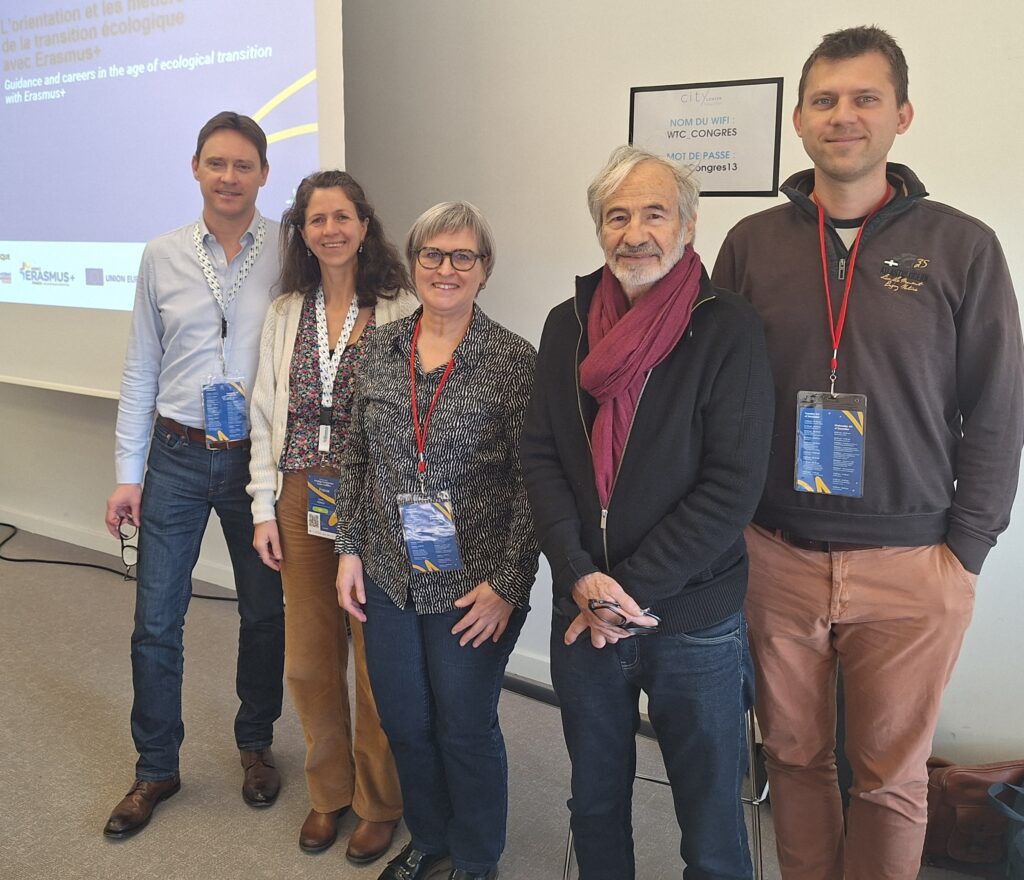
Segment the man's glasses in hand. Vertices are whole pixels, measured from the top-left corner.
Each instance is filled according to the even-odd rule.
[[[138,527],[130,522],[122,521],[118,526],[122,562],[126,569],[126,578],[130,576],[138,561],[138,548],[135,542],[138,534]]]
[[[641,610],[641,614],[657,621],[652,625],[641,624],[632,622],[622,615],[618,603],[610,600],[590,599],[588,603],[589,610],[605,623],[623,630],[633,635],[647,635],[657,633],[661,618],[651,612],[649,608]]]

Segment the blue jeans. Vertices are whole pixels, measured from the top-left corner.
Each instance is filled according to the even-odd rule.
[[[235,721],[235,739],[240,749],[258,750],[272,744],[274,722],[281,714],[283,683],[284,616],[280,575],[263,565],[252,546],[253,526],[247,493],[249,449],[209,450],[158,425],[154,431],[142,499],[134,631],[131,646],[134,694],[131,722],[132,734],[139,757],[135,772],[140,779],[159,780],[178,773],[178,754],[184,735],[181,711],[184,621],[192,590],[191,578],[211,509],[217,511],[232,562],[241,621],[235,689],[241,702]]]
[[[597,650],[591,644],[588,630],[570,647],[562,641],[570,620],[558,610],[554,612],[550,653],[552,678],[562,713],[563,730],[572,765],[571,799],[568,803],[581,880],[628,880],[634,876],[631,800],[636,764],[635,737],[640,725],[639,696],[641,689],[648,695],[648,711],[664,759],[681,835],[680,854],[685,863],[684,880],[748,880],[752,875],[740,794],[747,763],[745,715],[753,700],[753,675],[742,611],[711,627],[689,633],[635,636]]]
[[[383,728],[388,737],[398,770],[404,805],[404,818],[416,849],[432,854],[449,853],[456,868],[479,874],[497,864],[505,845],[507,810],[507,757],[496,711],[505,668],[525,619],[526,610],[514,610],[498,643],[488,640],[477,648],[459,646],[459,638],[449,631],[467,613],[461,608],[442,614],[418,615],[411,604],[401,610],[368,576],[365,580],[367,600],[364,630],[368,670]]]

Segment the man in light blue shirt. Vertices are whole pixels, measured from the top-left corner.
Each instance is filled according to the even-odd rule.
[[[268,173],[265,134],[253,119],[226,111],[216,115],[201,129],[191,167],[204,201],[200,219],[149,242],[142,259],[122,382],[116,432],[116,488],[107,502],[106,525],[115,538],[125,529],[139,528],[139,558],[132,654],[134,699],[130,725],[138,756],[135,785],[113,811],[103,833],[121,839],[146,827],[155,805],[180,789],[178,755],[184,732],[181,714],[184,616],[191,596],[191,576],[211,509],[217,512],[231,557],[241,619],[236,685],[241,704],[235,720],[235,736],[244,770],[243,797],[251,806],[270,806],[281,787],[271,751],[273,725],[281,712],[284,634],[280,575],[263,565],[252,546],[253,527],[247,493],[249,455],[247,393],[255,380],[261,328],[279,270],[277,255],[278,224],[261,217],[254,204]]]

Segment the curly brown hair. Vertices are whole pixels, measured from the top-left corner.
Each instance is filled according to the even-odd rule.
[[[367,222],[367,232],[357,259],[356,293],[359,307],[374,306],[379,298],[392,299],[402,290],[412,290],[412,282],[395,245],[386,237],[382,225],[359,183],[347,171],[327,170],[308,175],[299,185],[293,203],[282,215],[280,235],[281,271],[278,289],[283,293],[298,291],[306,295],[316,291],[321,282],[319,261],[310,255],[300,232],[305,223],[306,213],[312,193],[319,189],[340,188],[354,205],[359,219]]]

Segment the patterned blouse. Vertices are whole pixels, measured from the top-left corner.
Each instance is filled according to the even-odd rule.
[[[425,450],[427,490],[450,492],[463,569],[423,573],[412,569],[406,552],[397,500],[398,494],[418,492],[417,456],[410,397],[410,359],[413,331],[422,311],[378,329],[367,346],[365,366],[357,376],[352,412],[352,429],[342,457],[336,550],[361,556],[366,573],[403,609],[411,599],[418,614],[444,613],[482,581],[488,581],[497,594],[516,607],[526,607],[537,569],[539,552],[521,473],[518,451],[523,420],[534,377],[536,352],[528,342],[488,318],[476,305],[470,327],[453,354],[454,366],[431,416]],[[446,366],[423,374],[417,355],[417,400],[420,419],[424,419]]]
[[[364,358],[367,343],[376,328],[374,312],[359,338],[345,349],[340,360],[334,383],[330,453],[318,452],[321,388],[316,324],[315,297],[307,296],[303,302],[290,369],[290,392],[286,437],[279,468],[285,472],[324,467],[336,470],[339,466],[345,438],[350,425],[352,396],[356,375]]]

